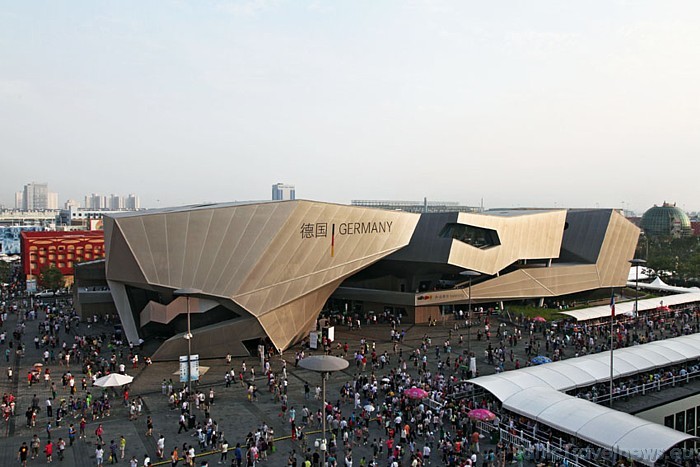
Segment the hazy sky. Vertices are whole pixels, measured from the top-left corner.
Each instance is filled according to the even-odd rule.
[[[0,132],[1,164],[0,202],[13,206],[13,194],[29,181],[47,182],[62,203],[70,197],[81,201],[86,193],[138,193],[146,207],[268,198],[274,182],[295,183],[298,197],[346,203],[353,199],[413,199],[452,200],[476,206],[483,197],[486,207],[537,206],[613,206],[642,210],[657,202],[675,201],[687,210],[700,210],[700,1],[379,1],[202,1],[0,1]]]

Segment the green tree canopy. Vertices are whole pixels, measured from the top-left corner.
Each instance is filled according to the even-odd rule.
[[[63,273],[54,265],[50,265],[43,269],[38,279],[39,284],[44,288],[50,290],[55,290],[64,287],[65,283],[65,279]]]

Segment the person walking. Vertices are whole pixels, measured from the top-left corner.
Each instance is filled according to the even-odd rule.
[[[46,444],[44,448],[44,452],[46,456],[47,462],[47,463],[51,463],[52,461],[53,450],[54,446],[50,439],[49,439]]]
[[[95,452],[96,462],[97,467],[103,467],[103,463],[104,451],[102,444],[98,443],[96,446]]]
[[[225,438],[222,440],[221,449],[221,456],[219,464],[224,463],[227,461],[227,456],[229,445]]]
[[[69,442],[69,446],[73,446],[76,434],[76,430],[74,426],[75,425],[71,423],[69,426],[68,432]]]
[[[64,459],[64,454],[66,446],[66,443],[60,436],[56,444],[56,448],[58,452],[58,457],[59,461],[63,461]]]
[[[126,440],[124,436],[122,435],[121,434],[119,447],[120,451],[120,459],[124,459],[125,457]]]
[[[27,465],[27,460],[29,453],[29,447],[28,447],[26,442],[23,442],[19,449],[17,458],[20,462],[22,466],[22,467],[26,467]]]
[[[164,453],[165,439],[163,435],[161,434],[158,439],[156,444],[157,448],[157,456],[160,460],[164,458]]]
[[[102,436],[104,433],[104,429],[102,425],[103,424],[99,424],[95,431],[95,434],[100,444],[104,444],[104,442]]]

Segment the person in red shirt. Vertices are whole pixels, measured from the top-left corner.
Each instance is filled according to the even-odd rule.
[[[387,449],[387,453],[389,457],[392,453],[394,444],[394,440],[393,437],[391,437],[387,439],[386,443]]]
[[[53,443],[49,439],[47,443],[45,446],[44,451],[47,459],[47,463],[51,463],[52,461],[53,447]]]

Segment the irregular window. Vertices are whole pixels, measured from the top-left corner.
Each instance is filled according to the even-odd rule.
[[[444,226],[440,233],[440,237],[445,238],[451,238],[468,244],[477,248],[487,248],[500,245],[500,242],[497,231],[490,229],[455,223],[451,223]]]

